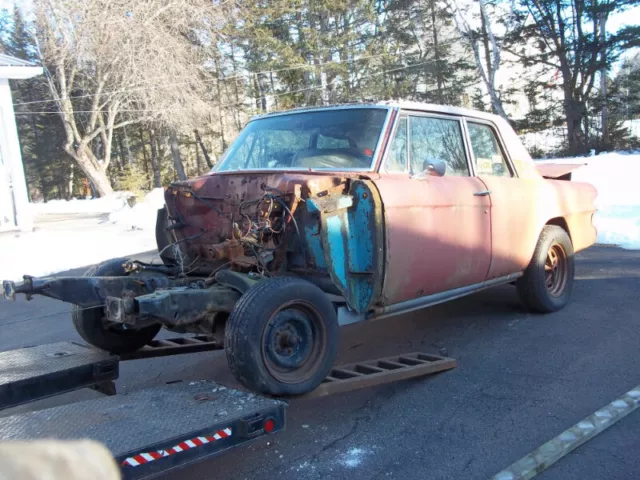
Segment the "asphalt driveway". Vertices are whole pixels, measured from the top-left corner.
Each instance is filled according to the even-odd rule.
[[[640,251],[627,251],[611,247],[594,247],[579,255],[572,305],[560,312],[542,316],[529,314],[522,309],[511,286],[500,287],[458,301],[395,318],[343,328],[339,359],[341,363],[419,350],[434,354],[443,348],[458,361],[457,369],[429,377],[318,399],[293,399],[288,410],[287,431],[180,471],[183,478],[223,478],[254,479],[277,478],[364,478],[432,479],[487,478],[640,383]],[[635,412],[540,475],[546,479],[635,478],[640,472],[640,412]],[[0,303],[0,350],[63,340],[79,340],[70,323],[67,304],[38,298],[32,302]],[[117,389],[124,392],[177,380],[211,379],[231,386],[235,385],[222,353],[215,352],[123,363]],[[98,396],[94,391],[82,391],[35,403],[37,408]]]

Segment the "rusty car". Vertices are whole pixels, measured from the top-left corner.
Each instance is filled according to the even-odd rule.
[[[24,282],[3,282],[5,297],[40,294],[75,304],[72,320],[80,336],[91,345],[118,354],[138,350],[154,338],[162,327],[174,332],[204,334],[223,343],[229,367],[238,381],[251,390],[276,396],[301,395],[318,387],[330,370],[336,357],[340,326],[402,314],[503,284],[514,284],[521,301],[530,311],[554,312],[568,304],[574,280],[574,254],[596,242],[594,219],[596,191],[591,185],[557,178],[538,169],[508,122],[498,116],[460,108],[408,102],[381,102],[298,109],[261,115],[248,122],[211,172],[199,177],[172,183],[165,191],[165,207],[158,212],[156,235],[161,263],[117,259],[90,269],[83,277],[24,278]],[[564,175],[567,169],[557,169],[556,177]]]

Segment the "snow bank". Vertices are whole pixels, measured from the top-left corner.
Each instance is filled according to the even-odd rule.
[[[44,203],[36,208],[39,213],[73,214],[80,213],[109,213],[109,222],[96,218],[78,220],[71,216],[66,220],[53,223],[43,223],[33,232],[7,233],[0,235],[0,279],[13,280],[21,280],[23,275],[44,276],[80,267],[92,265],[112,258],[123,257],[156,250],[155,225],[158,209],[164,205],[164,189],[158,188],[149,193],[132,208],[127,204],[128,193],[121,192],[102,199],[48,202],[45,212]]]
[[[6,233],[0,236],[0,280],[21,280],[23,275],[44,276],[80,267],[96,264],[112,258],[129,256],[155,250],[156,244],[153,231],[132,231],[124,232],[121,226],[107,224],[77,225],[72,228],[43,229],[27,233]]]
[[[640,249],[640,192],[638,188],[638,180],[640,176],[640,153],[609,152],[597,156],[587,157],[560,158],[547,161],[543,163],[584,163],[588,164],[572,172],[572,181],[587,182],[593,185],[598,191],[596,202],[598,210],[594,218],[594,222],[598,230],[598,243],[613,244],[629,249]]]
[[[44,203],[45,202],[31,204],[32,212],[36,214],[62,214],[85,213],[111,213],[122,209],[128,207],[128,199],[135,195],[130,192],[116,192],[112,194],[104,197],[93,199],[73,199],[69,201],[63,200],[54,200]]]
[[[157,211],[164,206],[164,188],[156,188],[146,195],[142,201],[137,202],[133,208],[127,207],[111,213],[108,220],[124,227],[128,230],[143,230],[154,231],[157,217]]]

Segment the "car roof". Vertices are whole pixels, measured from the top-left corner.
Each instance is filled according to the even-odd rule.
[[[388,101],[368,102],[364,101],[356,103],[327,105],[323,106],[304,107],[277,112],[262,114],[251,119],[252,121],[257,119],[310,111],[320,111],[330,109],[361,108],[365,107],[378,108],[396,108],[424,112],[462,116],[490,121],[498,127],[518,173],[521,178],[542,178],[539,174],[530,155],[508,121],[497,115],[480,111],[458,107],[403,100],[386,100]]]
[[[406,110],[410,110],[437,113],[464,116],[488,120],[499,123],[500,116],[476,110],[446,105],[433,104],[429,103],[404,100],[387,100],[385,101],[349,103],[307,107],[301,107],[275,112],[267,113],[255,116],[252,120],[269,117],[311,111],[320,111],[330,109],[360,108],[367,107],[398,108]]]

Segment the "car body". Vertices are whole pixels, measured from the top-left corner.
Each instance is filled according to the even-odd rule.
[[[244,131],[261,122],[280,120],[284,126],[291,118],[327,114],[340,130],[350,114],[355,119],[364,112],[376,112],[377,137],[362,145],[347,136],[348,131],[337,131],[330,137],[335,125],[327,124],[325,145],[342,143],[342,149],[359,148],[370,155],[350,168],[340,158],[331,165],[330,158],[280,166],[232,168],[228,154],[214,172],[199,178],[175,184],[167,193],[167,207],[175,219],[177,209],[191,227],[175,232],[188,258],[209,262],[214,268],[225,262],[233,262],[233,256],[219,256],[219,250],[211,247],[234,239],[231,226],[197,197],[239,217],[238,204],[262,197],[265,185],[286,195],[303,238],[288,238],[287,254],[273,260],[273,272],[287,271],[310,279],[327,290],[328,277],[336,293],[345,297],[351,316],[343,316],[341,323],[418,308],[498,283],[512,281],[527,268],[542,229],[547,224],[559,225],[568,232],[575,252],[594,244],[596,232],[592,222],[596,192],[591,185],[543,178],[510,125],[502,117],[466,109],[409,102],[386,102],[382,103],[304,109],[256,117]],[[448,171],[442,176],[428,174],[425,162],[444,159]]]

